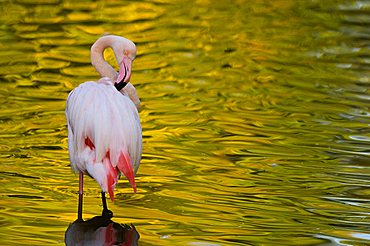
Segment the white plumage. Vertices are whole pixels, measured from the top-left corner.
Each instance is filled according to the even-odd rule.
[[[117,91],[110,79],[106,78],[102,78],[97,82],[85,82],[73,90],[70,94],[67,101],[68,136],[69,142],[70,157],[72,169],[76,172],[81,171],[89,173],[100,185],[104,192],[108,192],[107,182],[108,170],[104,170],[103,161],[108,151],[110,155],[109,158],[113,168],[117,167],[118,160],[121,152],[128,153],[130,157],[133,167],[135,173],[138,169],[141,155],[141,131],[140,122],[137,110],[133,102],[124,94]],[[84,142],[87,137],[94,143],[95,149],[93,150]]]
[[[71,166],[75,172],[80,172],[80,195],[81,191],[82,174],[88,174],[98,182],[103,192],[108,192],[112,200],[114,196],[113,192],[121,172],[126,176],[135,192],[136,188],[134,176],[139,166],[142,149],[142,134],[138,110],[140,103],[135,89],[129,81],[131,73],[131,64],[136,54],[135,45],[127,39],[117,36],[110,35],[101,37],[92,47],[92,63],[102,76],[100,80],[96,82],[89,81],[82,84],[70,92],[67,100],[66,113],[68,128],[68,143]],[[120,65],[119,75],[114,70],[103,58],[103,50],[108,47],[112,47],[116,55],[117,61]],[[119,91],[115,88],[117,83],[126,83],[126,87]],[[114,81],[118,78],[125,78],[120,81]]]

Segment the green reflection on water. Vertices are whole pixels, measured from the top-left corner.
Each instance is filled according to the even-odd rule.
[[[89,63],[89,47],[103,33],[123,35],[137,43],[138,55],[134,63],[132,81],[137,87],[143,106],[141,114],[144,140],[144,155],[137,179],[138,193],[133,195],[125,180],[121,181],[114,204],[109,204],[115,215],[114,220],[121,223],[134,224],[140,234],[140,245],[274,245],[311,245],[334,241],[344,244],[369,244],[368,226],[369,222],[369,110],[368,14],[370,7],[366,1],[235,1],[229,2],[199,1],[171,2],[161,1],[133,2],[115,2],[21,1],[0,3],[1,18],[0,61],[0,108],[1,140],[0,144],[2,199],[0,203],[0,245],[48,245],[63,244],[64,231],[76,217],[77,179],[69,168],[64,110],[67,93],[81,82],[97,79],[97,74]],[[85,219],[100,214],[99,188],[93,180],[86,180]],[[106,52],[106,58],[113,62],[112,53]]]

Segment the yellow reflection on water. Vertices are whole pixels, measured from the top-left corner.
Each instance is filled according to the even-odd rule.
[[[346,244],[366,244],[368,217],[367,177],[368,135],[368,101],[366,95],[366,41],[367,29],[357,23],[368,10],[366,3],[357,13],[356,3],[301,1],[236,1],[232,2],[198,1],[172,2],[164,1],[127,2],[16,1],[0,3],[2,26],[0,44],[0,130],[0,183],[3,191],[0,206],[0,245],[37,245],[64,244],[64,234],[69,224],[76,219],[78,180],[69,167],[64,109],[68,92],[84,81],[100,78],[90,63],[90,46],[100,36],[107,33],[122,35],[136,42],[138,52],[133,67],[132,82],[139,92],[143,107],[140,113],[143,128],[144,148],[142,161],[137,177],[138,193],[134,194],[125,179],[118,184],[116,200],[108,205],[115,215],[114,221],[123,224],[134,224],[140,235],[140,245],[222,245],[269,244],[294,245],[298,240],[303,246],[337,241]],[[98,185],[92,179],[86,179],[84,218],[89,219],[101,213]],[[110,49],[104,53],[105,58],[118,69],[113,53]]]

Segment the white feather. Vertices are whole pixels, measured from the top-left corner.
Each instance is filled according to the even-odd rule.
[[[68,125],[68,143],[70,154],[70,158],[72,169],[76,172],[80,171],[86,172],[94,178],[100,185],[103,191],[107,191],[107,176],[103,164],[103,160],[109,149],[111,164],[116,167],[121,151],[129,154],[132,162],[134,172],[136,173],[140,162],[142,149],[142,140],[141,127],[137,108],[130,98],[124,94],[117,91],[113,84],[113,81],[108,78],[103,78],[96,82],[85,82],[70,92],[67,101],[66,114]],[[94,144],[96,149],[92,150],[85,143],[87,136]]]

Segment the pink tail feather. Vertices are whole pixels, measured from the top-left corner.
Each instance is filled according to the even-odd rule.
[[[105,163],[105,167],[107,175],[107,178],[108,192],[111,200],[114,201],[114,189],[118,181],[118,170],[112,166],[110,159],[110,154],[109,149],[105,157],[105,162],[103,159],[103,163]]]
[[[122,152],[121,152],[117,165],[118,169],[125,175],[134,191],[136,194],[136,185],[135,180],[134,173],[131,160],[129,154]]]

